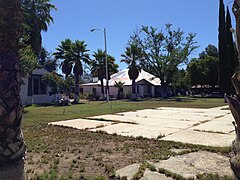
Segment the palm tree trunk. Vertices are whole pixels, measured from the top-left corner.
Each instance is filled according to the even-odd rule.
[[[132,100],[136,100],[137,98],[136,85],[135,79],[133,79],[132,82],[132,97],[131,95]]]
[[[74,99],[74,103],[78,103],[79,99],[79,89],[80,91],[79,87],[80,89],[79,84],[79,75],[75,75],[75,92]]]
[[[230,109],[235,121],[233,123],[235,127],[236,138],[235,139],[232,143],[232,152],[230,156],[230,165],[235,177],[235,179],[240,179],[240,72],[239,70],[233,75],[232,80],[232,82],[234,86],[237,96],[231,97],[227,97],[227,99]],[[240,33],[239,29],[240,25],[240,0],[235,0],[233,6],[234,13],[236,21],[236,34],[237,40],[236,38],[237,43],[238,55],[238,59],[240,62]]]
[[[19,35],[20,19],[21,15],[20,10],[20,0],[2,0],[0,4],[0,72],[0,180],[20,180],[24,179],[24,162],[25,150],[26,148],[24,143],[21,129],[22,113],[22,107],[20,97],[20,85],[21,81],[19,63],[18,45]]]
[[[103,100],[104,98],[104,88],[103,79],[100,80],[101,84],[101,95],[100,99]]]
[[[0,179],[24,179],[24,170],[23,159],[25,155],[25,145],[22,134],[21,129],[22,111],[22,107],[20,97],[20,85],[21,81],[20,77],[19,68],[18,56],[16,52],[12,52],[11,50],[7,50],[1,49],[0,52],[0,114]]]

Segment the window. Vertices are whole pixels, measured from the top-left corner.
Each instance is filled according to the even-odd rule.
[[[47,88],[45,84],[41,81],[41,76],[33,76],[33,93],[34,95],[41,94],[47,94]]]

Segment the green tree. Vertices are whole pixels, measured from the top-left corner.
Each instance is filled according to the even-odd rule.
[[[24,159],[26,148],[23,138],[22,133],[21,125],[22,117],[22,108],[20,96],[20,87],[21,79],[19,69],[20,71],[19,58],[20,60],[19,51],[19,40],[21,20],[20,4],[19,0],[2,0],[0,3],[0,60],[0,128],[0,136],[1,134],[0,143],[0,159],[1,159],[0,163],[1,167],[0,174],[0,179],[24,179]]]
[[[228,93],[229,77],[229,68],[227,58],[228,60],[227,53],[227,43],[226,30],[225,13],[223,0],[220,0],[219,9],[219,27],[218,32],[219,30],[218,39],[219,58],[219,71],[218,69],[219,75],[219,86],[222,92],[224,93]]]
[[[129,67],[128,73],[129,77],[132,81],[132,100],[135,100],[137,98],[136,89],[136,80],[138,77],[141,70],[139,64],[142,59],[143,55],[142,49],[137,46],[138,45],[133,43],[126,47],[124,54],[121,55],[123,59],[120,61],[127,63]]]
[[[73,72],[75,79],[75,92],[74,101],[76,104],[79,100],[79,93],[80,89],[79,86],[80,80],[80,76],[82,76],[83,72],[83,61],[85,64],[89,64],[90,62],[89,54],[86,52],[90,51],[87,49],[87,44],[85,44],[85,41],[82,41],[76,40],[75,43],[72,44],[72,61],[74,65],[73,68]]]
[[[118,82],[115,81],[114,87],[118,88],[117,100],[118,99],[122,99],[123,97],[123,87],[125,83],[120,81]]]
[[[53,94],[54,98],[54,102],[56,102],[56,94],[60,92],[61,89],[60,89],[63,83],[63,79],[55,72],[51,72],[47,74],[45,74],[42,78],[42,82],[49,86],[51,89],[52,90],[48,92],[51,97]]]
[[[71,55],[72,41],[69,39],[64,39],[66,40],[60,42],[62,43],[56,48],[56,52],[54,53],[53,54],[57,60],[61,60],[62,61],[60,65],[62,71],[65,75],[66,80],[71,73],[72,69],[72,60],[71,62],[72,58]]]
[[[19,51],[20,57],[21,76],[23,77],[27,77],[32,74],[32,71],[38,67],[38,63],[37,58],[30,45],[22,47]]]
[[[92,59],[89,65],[90,65],[90,70],[93,76],[98,77],[101,83],[101,99],[105,98],[104,97],[104,83],[103,81],[105,77],[106,79],[106,65],[105,54],[102,50],[98,49],[98,51],[93,54],[94,59]],[[109,55],[107,55],[108,69],[108,79],[110,79],[110,75],[114,74],[114,73],[118,72],[118,66],[115,62],[115,58],[113,56]]]
[[[24,13],[24,22],[23,24],[25,35],[28,36],[26,44],[31,45],[33,50],[35,53],[37,57],[39,57],[42,46],[42,39],[41,32],[44,31],[46,32],[48,29],[48,24],[49,26],[52,21],[53,23],[53,18],[51,15],[51,10],[56,10],[56,8],[52,3],[51,5],[50,0],[21,0],[21,3],[22,9]]]
[[[60,59],[64,61],[61,63],[62,71],[66,76],[66,80],[68,76],[73,71],[74,76],[75,80],[75,91],[74,102],[77,103],[79,99],[79,83],[80,77],[83,73],[83,62],[87,64],[91,63],[90,62],[89,55],[87,52],[90,50],[87,50],[87,44],[85,44],[85,41],[81,41],[77,40],[73,43],[70,39],[66,39],[66,40],[61,42],[61,45],[59,45],[54,54],[56,59]]]
[[[236,51],[234,45],[232,33],[230,30],[232,28],[231,19],[230,13],[228,8],[227,6],[226,23],[226,30],[227,48],[227,57],[228,67],[226,68],[230,69],[227,71],[229,71],[227,79],[229,79],[225,82],[228,86],[228,94],[234,94],[235,92],[233,85],[231,81],[231,77],[232,77],[236,70],[238,65],[237,64]]]
[[[195,58],[191,60],[187,67],[188,76],[190,80],[190,83],[192,86],[201,85],[203,91],[203,87],[207,85],[211,86],[212,88],[216,87],[217,84],[218,86],[218,52],[216,47],[212,45],[208,45],[205,49],[204,51],[199,54],[199,58]]]
[[[50,72],[52,72],[56,71],[58,66],[57,61],[56,59],[52,57],[52,54],[48,52],[45,48],[42,47],[40,53],[39,59],[39,63],[40,67],[44,68]]]
[[[187,75],[187,71],[185,69],[181,69],[179,70],[178,70],[176,74],[173,78],[173,83],[172,85],[175,90],[180,91],[183,96],[183,92],[181,91],[185,91],[189,89],[190,87],[189,79]]]
[[[160,78],[161,82],[162,91],[161,93],[162,97],[167,97],[167,88],[172,82],[174,75],[177,71],[179,66],[183,65],[188,63],[188,58],[191,53],[197,48],[196,43],[194,40],[195,34],[190,33],[184,37],[184,32],[180,30],[180,27],[176,30],[172,30],[172,25],[167,23],[164,30],[158,31],[158,29],[153,27],[144,26],[130,37],[130,42],[136,43],[138,47],[142,48],[144,55],[144,60],[141,61],[141,68],[151,73],[157,77]]]

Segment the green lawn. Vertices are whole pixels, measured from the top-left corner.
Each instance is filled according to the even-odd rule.
[[[222,99],[216,98],[193,98],[180,97],[176,98],[171,98],[167,100],[150,100],[138,101],[134,102],[126,100],[119,100],[107,102],[99,101],[84,101],[80,104],[69,106],[58,106],[60,107],[52,106],[45,106],[47,107],[35,106],[27,107],[23,110],[25,111],[24,118],[24,126],[33,126],[39,124],[45,124],[49,122],[79,118],[81,118],[98,115],[115,113],[117,112],[137,110],[141,109],[163,107],[171,107],[194,108],[210,108],[214,107],[227,105]]]

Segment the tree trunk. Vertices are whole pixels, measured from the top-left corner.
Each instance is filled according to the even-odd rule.
[[[103,100],[104,98],[104,88],[103,79],[100,80],[101,84],[101,95],[100,99]]]
[[[234,86],[236,92],[236,96],[232,97],[227,96],[227,99],[230,109],[235,121],[233,123],[235,127],[236,137],[234,141],[232,143],[232,152],[230,155],[230,162],[231,168],[235,176],[235,179],[240,179],[240,70],[239,70],[233,75],[232,80],[232,82]],[[239,54],[240,46],[240,0],[235,0],[233,6],[233,12],[235,16],[236,22],[236,34],[237,40],[236,38],[238,53],[238,57],[240,61],[240,52]]]
[[[1,49],[0,52],[0,179],[24,179],[24,170],[23,159],[25,155],[25,145],[22,134],[21,129],[22,111],[22,107],[20,97],[20,85],[21,81],[20,77],[18,57],[17,53],[10,50]]]
[[[136,85],[136,84],[135,80],[132,80],[132,93],[131,98],[133,101],[137,99]]]
[[[79,93],[80,89],[79,84],[79,75],[75,75],[75,90],[74,99],[74,103],[78,103],[79,99]]]
[[[0,75],[0,180],[20,180],[24,179],[24,163],[25,151],[26,147],[23,138],[21,129],[22,113],[22,107],[20,97],[20,87],[21,81],[19,64],[18,43],[20,31],[20,19],[21,15],[20,8],[20,0],[1,0],[0,7]]]

